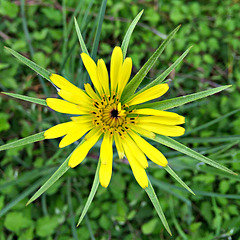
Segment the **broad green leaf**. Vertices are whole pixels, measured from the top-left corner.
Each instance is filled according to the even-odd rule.
[[[148,182],[149,183],[148,187],[144,189],[148,195],[152,203],[164,226],[170,235],[172,235],[172,234],[166,219],[161,207],[161,206],[154,190],[150,181],[149,179]]]
[[[158,135],[156,134],[155,138],[150,138],[153,140],[159,143],[176,150],[200,161],[210,165],[216,168],[220,169],[229,173],[237,175],[233,171],[222,165],[210,159],[191,149],[173,139],[169,137],[165,136]]]
[[[82,51],[83,52],[89,55],[89,53],[83,39],[79,26],[75,17],[74,16],[74,21],[77,34],[79,41]]]
[[[180,27],[179,25],[178,27],[174,29],[158,48],[144,65],[132,79],[127,85],[124,90],[122,95],[123,97],[122,101],[123,100],[124,101],[131,96],[132,96],[142,81],[152,67],[158,59],[161,54],[174,36]]]
[[[93,44],[93,46],[91,54],[92,59],[94,59],[95,60],[99,44],[101,29],[102,29],[102,25],[105,13],[107,0],[103,0],[101,6],[98,17],[98,21],[96,33]]]
[[[166,170],[174,179],[175,177],[175,180],[179,182],[184,188],[194,195],[196,194],[182,181],[182,180],[170,167],[168,164],[167,166],[163,168]]]
[[[136,93],[136,95],[158,84],[159,84],[164,81],[165,78],[170,74],[172,70],[178,66],[178,65],[185,57],[189,52],[192,47],[189,47],[173,64],[168,68],[159,76],[154,80],[146,86]],[[134,94],[133,98],[135,96]],[[128,100],[130,100],[129,98]]]
[[[26,206],[30,204],[30,203],[34,201],[40,196],[60,178],[70,167],[68,166],[68,162],[71,155],[71,153],[68,157],[60,166],[48,180],[41,187],[30,199],[27,203]]]
[[[50,78],[49,78],[51,74],[51,73],[46,70],[40,66],[23,56],[12,49],[11,49],[7,47],[4,48],[8,51],[19,60],[26,65],[46,79],[51,82]]]
[[[5,145],[0,146],[0,151],[1,151],[17,147],[32,143],[43,140],[45,139],[44,134],[45,131],[38,133],[24,138],[22,139],[17,140],[13,142],[5,144]]]
[[[16,98],[26,101],[34,103],[45,106],[47,106],[46,101],[47,100],[35,98],[34,97],[30,97],[22,95],[12,93],[2,92],[3,94]]]
[[[196,93],[188,95],[161,101],[152,103],[148,103],[136,106],[136,108],[152,108],[160,110],[165,110],[174,108],[185,104],[188,103],[201,99],[219,92],[231,87],[231,85],[225,85],[227,86],[223,86]]]
[[[132,33],[140,18],[143,13],[144,10],[142,10],[134,19],[130,25],[124,37],[121,47],[123,54],[123,59],[125,59],[127,51],[128,46],[131,36]]]
[[[86,203],[83,210],[77,225],[78,226],[80,225],[90,206],[95,195],[99,185],[99,174],[100,164],[100,160],[99,158],[98,164],[95,175],[92,187]]]

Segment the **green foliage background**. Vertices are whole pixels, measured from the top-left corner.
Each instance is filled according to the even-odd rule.
[[[100,44],[97,56],[109,62],[113,46],[121,44],[124,35],[132,19],[144,8],[144,13],[132,36],[127,56],[132,57],[134,66],[133,73],[137,72],[170,31],[180,24],[183,24],[175,38],[162,55],[159,61],[144,80],[143,85],[149,82],[178,58],[189,46],[193,45],[191,52],[179,67],[169,75],[170,90],[164,99],[183,95],[223,85],[232,84],[233,88],[203,100],[180,107],[176,111],[186,117],[186,134],[177,140],[239,173],[240,167],[239,159],[240,123],[239,113],[240,105],[240,55],[240,1],[234,0],[188,1],[184,0],[134,1],[127,0],[119,1],[108,0],[106,12],[102,28]],[[25,207],[27,200],[65,159],[74,146],[64,149],[58,149],[58,141],[50,140],[0,152],[0,239],[56,239],[60,240],[79,239],[171,239],[164,229],[149,199],[136,183],[126,163],[115,158],[114,174],[108,189],[99,188],[85,220],[78,229],[75,226],[90,190],[97,164],[99,146],[94,149],[83,163],[75,169],[69,171],[41,197],[29,206]],[[0,0],[0,90],[41,98],[57,95],[51,84],[40,78],[30,69],[22,65],[4,50],[3,46],[9,46],[49,70],[63,75],[72,82],[81,86],[87,77],[79,57],[80,49],[73,24],[73,15],[77,13],[79,23],[89,50],[91,50],[101,2],[85,0],[77,1],[71,0],[17,1]],[[166,172],[154,165],[147,169],[173,233],[173,239],[230,239],[240,239],[240,218],[239,214],[240,202],[240,185],[238,176],[231,176],[197,162],[177,152],[162,146],[157,146],[167,157],[171,166],[179,175],[195,192],[197,196],[192,196],[180,187]],[[7,97],[1,94],[0,99],[1,110],[0,117],[0,145],[39,132],[65,120],[64,116],[51,112],[46,108]]]

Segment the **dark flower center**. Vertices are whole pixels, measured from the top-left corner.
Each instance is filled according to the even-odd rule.
[[[116,118],[118,118],[118,110],[114,109],[111,111],[111,117]]]

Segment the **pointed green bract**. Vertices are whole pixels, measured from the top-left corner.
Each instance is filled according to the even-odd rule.
[[[99,158],[98,164],[95,175],[92,187],[86,203],[82,212],[79,220],[77,225],[78,227],[81,223],[89,208],[95,195],[99,185],[99,174],[100,164],[100,160]]]
[[[200,161],[210,165],[223,171],[225,171],[231,174],[237,174],[233,172],[233,171],[222,165],[212,160],[193,150],[180,143],[173,139],[169,137],[156,134],[155,138],[150,138],[150,139],[173,149],[177,151],[185,154]]]
[[[37,73],[46,79],[51,82],[50,78],[49,78],[51,74],[51,73],[35,63],[18,53],[12,49],[11,49],[7,47],[4,48],[8,51],[19,60],[23,63],[29,67]]]
[[[179,182],[184,188],[194,195],[196,194],[182,181],[182,180],[170,167],[168,164],[167,166],[163,168],[166,170],[174,179],[175,177],[175,180]]]
[[[12,93],[2,92],[3,94],[19,99],[30,102],[41,105],[46,106],[47,106],[46,101],[47,100],[35,98],[34,97],[30,97],[22,95]]]
[[[163,72],[163,73],[150,83],[139,91],[136,93],[138,94],[158,84],[162,83],[167,76],[171,73],[173,69],[177,67],[179,63],[183,62],[182,61],[189,52],[192,47],[189,47],[173,64]],[[132,98],[137,95],[133,95],[135,96],[131,97]],[[130,100],[129,98],[127,101]]]
[[[138,72],[127,85],[124,90],[122,95],[123,97],[122,101],[123,100],[124,101],[132,95],[133,95],[140,84],[149,71],[155,63],[159,57],[176,33],[180,27],[179,25],[177,28],[175,28],[163,42],[160,46],[153,54],[140,70]]]
[[[167,221],[164,214],[158,199],[155,192],[149,179],[148,180],[148,184],[149,184],[147,188],[144,189],[148,195],[152,203],[164,226],[170,235],[172,235],[172,234]]]
[[[17,140],[13,142],[0,146],[0,151],[6,150],[17,147],[25,145],[39,141],[43,140],[45,139],[44,134],[45,131],[38,133],[24,138],[22,139]]]
[[[144,10],[142,10],[134,19],[130,25],[124,37],[121,47],[123,54],[123,59],[125,59],[127,51],[127,50],[131,36],[132,33],[140,18],[143,13]]]
[[[170,99],[168,100],[164,100],[159,102],[149,103],[144,104],[135,106],[135,108],[151,108],[161,110],[165,110],[174,108],[200,99],[214,94],[224,90],[232,86],[230,85],[225,85],[227,86],[223,86],[196,93],[188,95]]]
[[[79,26],[75,17],[74,18],[75,28],[76,30],[80,45],[82,52],[83,52],[89,55],[89,53],[86,46],[81,33]]]

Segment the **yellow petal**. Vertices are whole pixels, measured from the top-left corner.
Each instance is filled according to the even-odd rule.
[[[144,108],[142,109],[135,109],[131,112],[134,114],[147,115],[152,115],[156,116],[172,118],[176,118],[180,117],[181,118],[185,118],[181,116],[176,113],[172,112],[165,111],[154,109],[148,108]]]
[[[179,126],[175,126],[165,125],[153,123],[136,123],[136,125],[146,130],[151,131],[157,133],[161,135],[170,136],[174,137],[183,135],[185,131],[185,129]]]
[[[84,142],[76,149],[75,150],[72,154],[69,160],[68,165],[69,167],[73,168],[75,167],[83,161],[92,147],[93,147],[98,140],[102,133],[103,132],[99,131],[96,133],[90,138]]]
[[[118,75],[121,70],[123,62],[123,56],[121,48],[117,46],[118,47],[115,47],[112,53],[111,59],[110,70],[111,87],[111,91],[114,92],[115,92],[117,87]]]
[[[114,137],[115,143],[119,158],[122,159],[123,159],[124,155],[124,152],[123,147],[121,141],[121,139],[118,133],[114,132]]]
[[[125,88],[126,85],[130,77],[132,69],[132,59],[128,57],[128,58],[125,59],[123,63],[122,68],[118,76],[118,94],[119,98],[120,98],[124,88]]]
[[[63,138],[60,142],[59,144],[59,148],[62,148],[67,146],[78,140],[87,132],[91,129],[93,128],[93,127],[92,123],[86,123],[84,124],[78,124],[78,126],[76,127],[64,137]]]
[[[71,103],[70,103],[66,101],[54,98],[47,98],[46,101],[47,105],[52,109],[55,111],[62,113],[73,114],[89,114],[89,111],[87,111],[81,110],[81,109],[78,105]]]
[[[100,183],[102,187],[107,188],[110,182],[112,174],[112,161],[106,164],[102,164],[101,162],[99,173],[99,177]]]
[[[136,132],[140,133],[139,134],[148,138],[154,138],[155,136],[156,135],[152,132],[144,129],[134,124],[130,124],[130,125],[129,129],[130,128]]]
[[[153,116],[139,117],[136,121],[141,123],[145,123],[145,122],[149,123],[153,123],[171,125],[176,125],[183,124],[185,122],[185,118],[181,116],[177,115],[179,116],[176,116],[176,118],[166,117]]]
[[[97,63],[97,68],[99,80],[103,87],[104,91],[106,95],[109,95],[109,78],[107,69],[105,63],[102,59],[99,59]]]
[[[72,121],[80,123],[92,122],[92,116],[90,115],[83,115],[85,116],[71,117],[71,119]]]
[[[147,157],[155,163],[161,166],[165,167],[168,163],[167,159],[165,157],[159,150],[154,147],[149,143],[137,134],[132,131],[129,132],[130,135],[136,143],[141,150],[147,155]]]
[[[148,186],[148,180],[147,175],[144,168],[142,167],[134,156],[129,149],[125,141],[122,141],[123,145],[126,156],[129,162],[134,176],[139,185],[143,188],[149,187]]]
[[[125,136],[125,141],[132,155],[134,152],[134,157],[136,158],[139,163],[144,169],[148,167],[148,162],[143,152],[142,151],[132,139],[127,133]]]
[[[129,102],[125,103],[129,106],[134,105],[149,101],[160,97],[167,92],[169,88],[168,84],[159,84],[150,88],[139,94],[137,93],[135,94],[136,96],[132,98]]]
[[[61,137],[65,135],[77,126],[77,124],[75,122],[71,121],[69,122],[63,123],[56,125],[45,131],[44,135],[45,137],[45,139],[51,139]]]
[[[102,85],[101,84],[99,80],[97,71],[97,67],[95,63],[91,57],[85,53],[81,53],[81,57],[84,65],[86,69],[87,70],[92,82],[94,86],[97,90],[100,95],[104,94],[103,93]]]
[[[81,101],[87,102],[91,102],[91,100],[81,89],[77,87],[61,76],[56,74],[52,74],[50,77],[51,81],[60,89],[77,94],[83,100]]]
[[[87,93],[92,99],[101,101],[100,97],[98,96],[89,83],[85,84],[84,83],[84,87]]]

